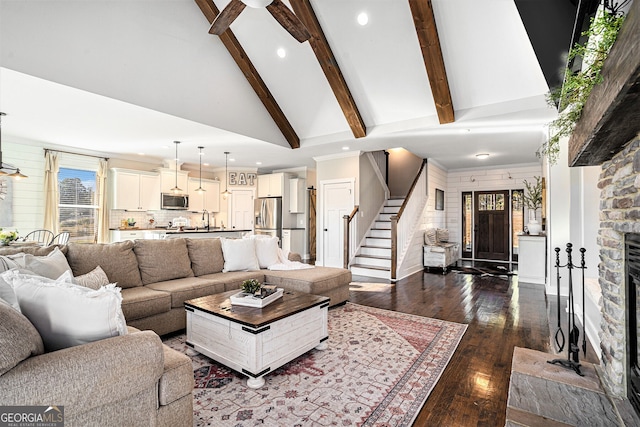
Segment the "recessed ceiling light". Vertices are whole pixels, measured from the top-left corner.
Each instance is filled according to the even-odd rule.
[[[146,153],[139,152],[138,155],[140,156],[144,156],[145,154]]]
[[[279,58],[285,58],[287,53],[286,54],[286,50],[284,48],[280,47],[281,48],[278,48],[276,52]]]
[[[357,22],[362,26],[368,25],[367,24],[369,20],[368,15],[366,12],[361,12],[357,17]]]
[[[227,161],[231,162],[235,162],[235,158],[229,158],[229,160]]]
[[[479,153],[481,154],[476,154],[476,158],[480,160],[482,160],[487,159],[490,155],[487,153]]]
[[[208,163],[203,163],[204,166],[210,166],[210,164]]]
[[[258,162],[257,160],[256,165],[260,165],[263,163],[259,161]]]
[[[349,147],[348,146],[344,146],[343,145],[342,150],[349,150]]]

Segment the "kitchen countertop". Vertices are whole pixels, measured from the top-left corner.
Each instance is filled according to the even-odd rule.
[[[228,228],[222,229],[219,227],[212,227],[208,230],[205,228],[186,228],[181,231],[179,229],[173,228],[168,229],[160,227],[154,228],[129,228],[125,229],[117,228],[112,228],[109,230],[128,231],[136,231],[151,232],[172,234],[203,233],[233,232],[249,232],[253,230],[246,230],[230,229]]]

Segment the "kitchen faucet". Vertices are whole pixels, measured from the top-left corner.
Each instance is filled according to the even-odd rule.
[[[204,221],[205,215],[205,214],[207,215],[207,219],[206,226],[207,231],[210,231],[210,212],[205,209],[203,209],[202,217],[202,221]]]

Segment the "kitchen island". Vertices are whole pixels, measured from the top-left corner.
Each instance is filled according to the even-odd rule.
[[[185,228],[181,230],[174,228],[146,228],[110,229],[110,241],[115,242],[140,239],[158,239],[181,238],[199,238],[222,237],[228,237],[237,238],[248,232],[253,232],[249,230],[222,229],[218,227],[213,227],[209,228]]]

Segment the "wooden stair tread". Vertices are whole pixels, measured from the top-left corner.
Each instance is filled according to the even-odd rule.
[[[379,246],[369,245],[362,245],[361,248],[365,248],[380,249],[386,249],[390,250],[392,248],[388,247]]]
[[[356,257],[365,258],[377,259],[384,260],[391,260],[391,257],[384,256],[370,255],[362,254],[358,254],[360,255],[356,255]]]
[[[385,267],[375,266],[368,265],[362,264],[352,264],[351,267],[356,267],[366,269],[376,270],[385,271],[390,271],[390,269]]]

